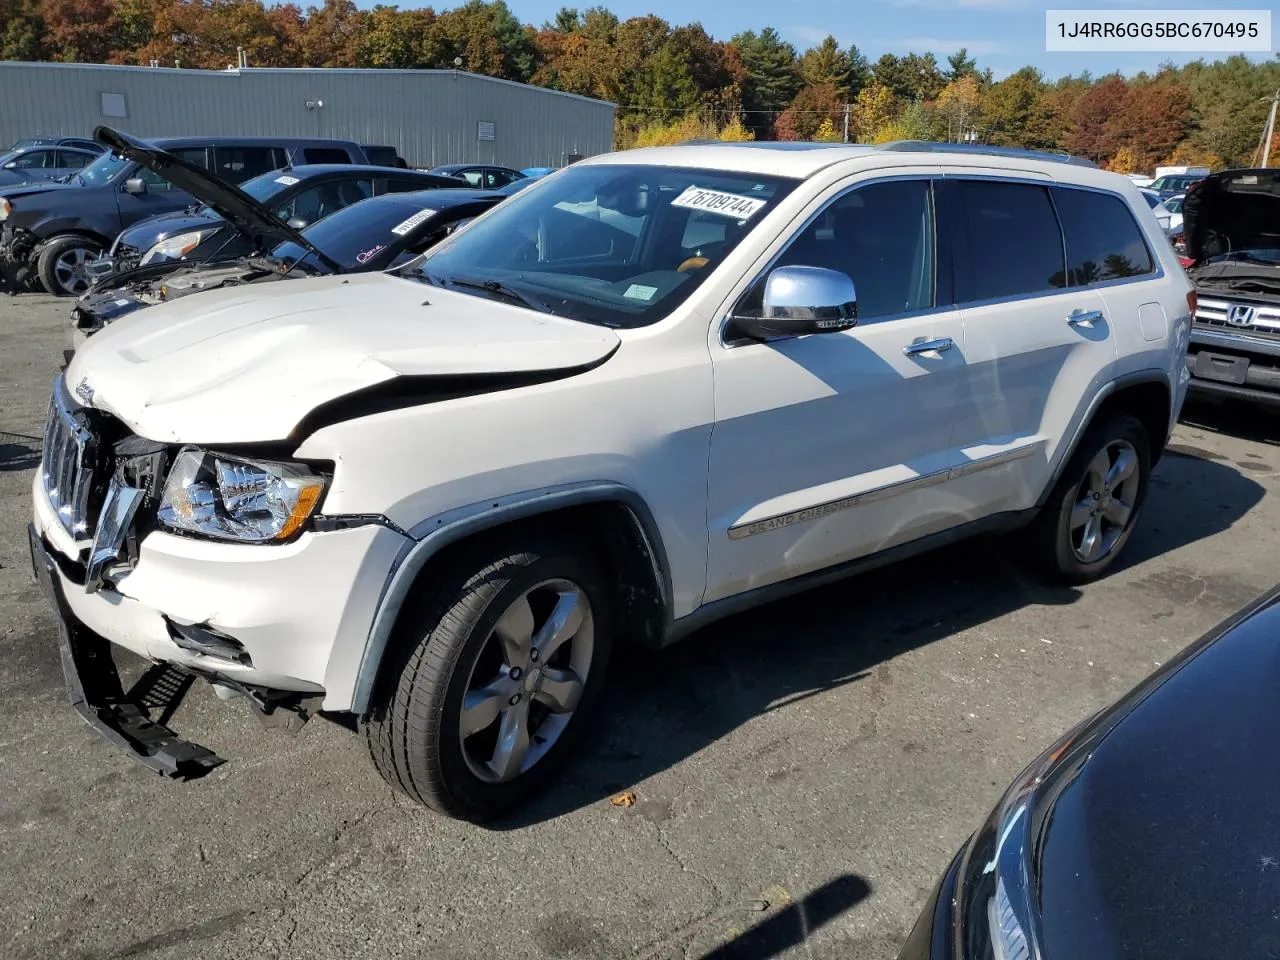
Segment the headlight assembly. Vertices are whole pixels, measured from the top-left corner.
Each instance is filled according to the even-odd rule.
[[[187,447],[179,452],[170,471],[157,513],[160,523],[173,530],[226,540],[261,543],[286,541],[298,532],[317,507],[327,482],[304,465],[253,460]]]
[[[178,234],[160,241],[147,250],[140,260],[140,265],[146,265],[158,260],[180,259],[218,231],[219,227],[205,229]]]

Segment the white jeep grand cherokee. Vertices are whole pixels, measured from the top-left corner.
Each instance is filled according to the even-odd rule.
[[[123,693],[109,651],[113,643],[247,697],[264,716],[331,711],[360,719],[376,767],[391,784],[442,813],[481,820],[521,801],[565,759],[599,701],[611,655],[622,643],[660,647],[731,611],[982,530],[1027,526],[1029,546],[1050,572],[1077,583],[1103,574],[1129,539],[1185,391],[1191,287],[1141,195],[1126,178],[1054,156],[924,145],[739,144],[646,149],[584,161],[516,195],[416,262],[395,272],[216,291],[138,312],[92,337],[54,388],[30,531],[34,569],[59,613],[67,682],[75,707],[102,733],[157,771],[195,777],[220,759],[155,722]]]

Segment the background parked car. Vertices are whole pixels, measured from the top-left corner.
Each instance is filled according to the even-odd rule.
[[[465,189],[436,189],[428,191],[384,194],[344,208],[301,231],[295,238],[278,241],[266,256],[192,264],[171,263],[142,268],[96,286],[81,298],[72,313],[72,351],[101,327],[143,307],[223,286],[338,273],[358,273],[389,269],[412,260],[461,225],[502,201],[498,193]],[[293,231],[287,224],[280,224],[280,237]]]
[[[44,180],[54,180],[72,175],[98,158],[102,151],[92,151],[70,146],[31,146],[17,148],[0,156],[0,185],[12,185]]]
[[[375,195],[459,186],[455,179],[421,172],[388,167],[348,164],[344,165],[303,165],[266,173],[240,185],[240,190],[269,210],[272,216],[298,230],[303,228],[347,206]],[[206,199],[206,206],[143,220],[120,233],[107,256],[93,263],[90,270],[95,279],[165,260],[203,261],[210,258],[229,259],[257,252],[252,235],[228,229],[217,204],[217,194],[207,199],[196,184],[185,184],[186,189],[199,199]]]
[[[526,178],[533,179],[538,179],[555,172],[555,168],[549,167],[530,167],[520,171]]]
[[[1140,191],[1154,214],[1161,228],[1167,235],[1170,229],[1171,217],[1170,211],[1165,207],[1158,193],[1150,189],[1142,189]]]
[[[1171,234],[1178,232],[1182,228],[1183,222],[1182,208],[1185,201],[1185,194],[1180,194],[1163,201],[1163,205],[1171,213],[1170,223],[1167,231]]]
[[[434,168],[429,172],[440,175],[450,176],[464,180],[475,187],[486,189],[496,189],[502,187],[515,180],[521,179],[525,176],[522,172],[504,167],[489,165],[451,164]]]
[[[1274,646],[1280,631],[1280,592],[1277,588],[1211,632],[1118,702],[1062,738],[1021,774],[954,861],[928,901],[899,960],[988,960],[995,958],[1185,959],[1211,957],[1271,957],[1280,953],[1274,886],[1280,857],[1268,843],[1280,827],[1274,796],[1280,783],[1273,760],[1278,746],[1280,664]]]
[[[376,145],[362,144],[368,163],[379,166],[408,169],[408,164],[398,153],[394,147],[383,145]]]
[[[89,138],[63,137],[33,137],[17,140],[9,149],[9,151],[37,146],[68,146],[89,150],[95,153],[99,154],[105,151],[104,146]]]
[[[91,280],[88,265],[128,226],[155,215],[179,211],[194,204],[192,195],[170,183],[161,172],[107,152],[63,184],[49,181],[0,189],[0,285],[23,289],[35,277],[49,294],[74,296],[87,290]],[[365,153],[351,141],[289,138],[180,138],[156,140],[150,142],[182,159],[211,170],[234,184],[265,172],[301,163],[365,163]],[[94,134],[110,147],[123,142],[118,133],[102,126]]]
[[[1161,200],[1185,193],[1190,185],[1204,179],[1206,175],[1200,174],[1172,174],[1159,177],[1149,185],[1149,189],[1156,191]]]

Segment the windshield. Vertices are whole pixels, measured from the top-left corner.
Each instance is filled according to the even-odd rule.
[[[388,247],[404,243],[407,236],[421,228],[423,223],[437,215],[426,199],[415,199],[413,194],[389,195],[343,208],[302,231],[307,240],[346,269],[354,270],[362,267]],[[272,252],[275,257],[290,262],[305,256],[305,263],[314,263],[315,255],[305,254],[303,248],[290,240],[278,245]]]
[[[643,165],[587,165],[574,167],[513,196],[467,230],[440,245],[403,275],[446,287],[458,282],[460,293],[509,299],[514,295],[558,315],[602,325],[631,327],[656,322],[686,299],[730,251],[796,184],[780,177]]]
[[[88,166],[80,170],[76,175],[76,179],[89,186],[100,186],[108,183],[115,179],[127,167],[131,166],[130,161],[110,153],[105,153]]]
[[[240,190],[264,205],[274,197],[300,182],[299,178],[290,175],[282,171],[272,171],[253,178],[238,185]],[[207,204],[199,208],[197,212],[206,216],[221,216]]]
[[[1153,209],[1161,203],[1160,198],[1155,194],[1143,192],[1143,196],[1149,206]]]
[[[1183,197],[1175,197],[1168,200],[1164,201],[1164,205],[1170,212],[1177,213],[1181,212],[1183,201]]]

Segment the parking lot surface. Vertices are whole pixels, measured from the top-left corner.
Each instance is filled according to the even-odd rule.
[[[0,779],[0,952],[8,960],[160,958],[822,957],[893,958],[931,885],[1013,776],[1063,730],[1111,701],[1219,620],[1279,580],[1276,568],[1280,429],[1268,414],[1245,409],[1192,409],[1157,471],[1143,518],[1118,571],[1083,590],[1048,586],[1024,569],[1009,540],[979,540],[724,621],[665,652],[621,661],[590,747],[554,787],[517,818],[484,828],[441,820],[394,795],[376,775],[356,734],[319,719],[295,735],[263,730],[242,703],[219,703],[205,684],[193,688],[171,725],[229,760],[202,781],[174,785],[131,763],[91,732],[66,705],[52,616],[31,580],[24,533],[49,388],[62,350],[68,302],[28,295],[0,301]],[[634,791],[634,806],[610,803],[622,791]]]

